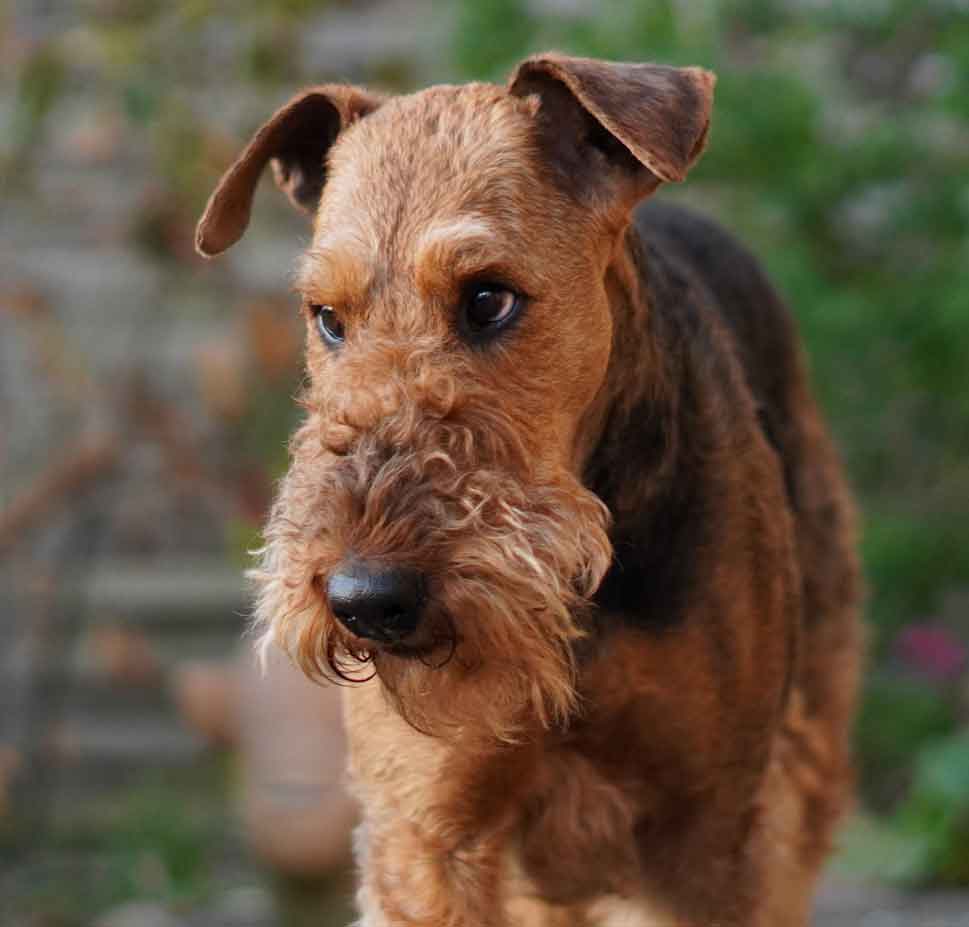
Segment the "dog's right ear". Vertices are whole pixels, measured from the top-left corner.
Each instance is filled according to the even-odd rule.
[[[706,146],[716,76],[701,68],[684,68],[573,57],[550,52],[530,57],[519,65],[508,86],[511,94],[536,101],[539,138],[549,158],[570,187],[599,192],[604,178],[614,181],[605,189],[608,197],[620,193],[622,201],[641,199],[662,182],[683,180]]]
[[[241,238],[249,222],[252,201],[258,181],[267,164],[271,161],[277,185],[284,190],[297,208],[312,214],[318,206],[325,179],[327,153],[340,132],[355,121],[376,109],[381,103],[380,97],[359,88],[343,85],[325,85],[307,90],[292,99],[280,109],[258,130],[244,150],[223,176],[209,199],[196,231],[196,249],[203,257],[211,257],[225,250]]]

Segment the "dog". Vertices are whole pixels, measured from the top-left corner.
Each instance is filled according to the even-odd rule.
[[[714,223],[675,206],[644,202],[664,183],[683,181],[707,142],[715,79],[706,69],[601,61],[548,53],[525,59],[505,86],[476,83],[390,97],[343,84],[312,87],[291,100],[261,127],[215,188],[197,229],[197,250],[215,256],[244,234],[257,181],[271,163],[277,183],[314,224],[295,276],[307,332],[307,382],[299,400],[306,411],[258,553],[256,623],[263,647],[282,646],[310,677],[343,682],[351,785],[364,810],[356,842],[362,925],[663,925],[767,927],[808,924],[815,881],[851,792],[850,730],[860,664],[859,584],[853,509],[839,461],[812,395],[794,320],[752,255]]]

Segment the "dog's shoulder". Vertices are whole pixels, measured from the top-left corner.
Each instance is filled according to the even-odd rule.
[[[689,209],[656,198],[643,204],[635,213],[635,224],[647,254],[647,284],[655,310],[674,316],[677,326],[690,325],[688,315],[703,309],[715,312],[726,325],[750,388],[762,412],[762,421],[773,442],[775,423],[798,368],[797,328],[792,314],[754,255],[736,238],[712,220]],[[680,299],[686,285],[699,297]]]

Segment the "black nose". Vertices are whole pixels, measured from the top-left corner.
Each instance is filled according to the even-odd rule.
[[[340,566],[327,580],[327,594],[330,607],[339,621],[357,636],[387,643],[400,641],[415,631],[419,622],[424,595],[423,577],[417,570],[403,567],[389,567],[357,561],[353,561]]]

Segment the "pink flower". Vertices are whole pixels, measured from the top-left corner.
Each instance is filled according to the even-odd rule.
[[[937,624],[924,623],[906,627],[898,636],[895,643],[895,652],[904,665],[939,682],[952,680],[961,674],[969,661],[969,652],[966,647],[951,631]]]

